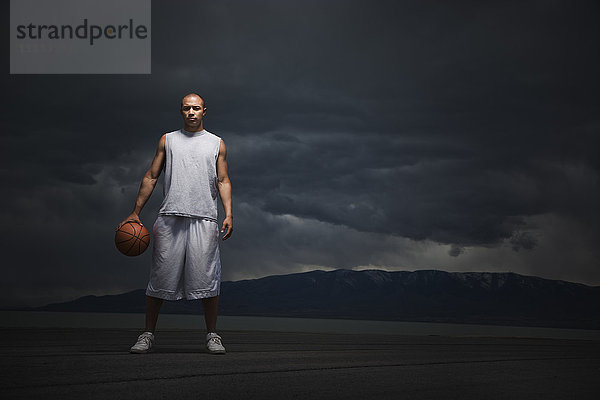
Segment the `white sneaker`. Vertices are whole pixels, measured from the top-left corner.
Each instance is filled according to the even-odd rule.
[[[225,354],[226,352],[224,347],[221,341],[221,337],[217,334],[213,332],[207,334],[206,339],[206,346],[209,353],[214,354]]]
[[[152,332],[144,332],[139,336],[135,345],[130,348],[130,353],[139,353],[137,354],[148,353],[152,351],[152,349],[154,340],[154,336]]]

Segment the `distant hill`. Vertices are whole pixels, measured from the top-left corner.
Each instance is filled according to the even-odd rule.
[[[490,324],[503,325],[561,327],[600,329],[600,287],[592,287],[580,284],[509,273],[493,273],[481,272],[453,273],[435,270],[404,271],[390,272],[378,270],[353,271],[340,269],[333,271],[314,271],[303,273],[270,276],[258,279],[221,282],[220,315],[364,319]],[[136,290],[125,294],[102,296],[86,296],[73,301],[48,305],[30,309],[42,311],[129,312],[144,313],[144,290]],[[200,301],[164,302],[163,313],[198,314],[202,309]]]

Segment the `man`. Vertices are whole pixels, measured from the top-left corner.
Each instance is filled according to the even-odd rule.
[[[217,193],[220,198],[226,215],[221,228],[222,240],[228,239],[233,231],[232,202],[231,184],[228,175],[225,144],[222,139],[203,129],[203,120],[207,111],[204,100],[196,94],[188,94],[182,99],[180,111],[184,124],[183,129],[164,134],[161,138],[150,168],[143,178],[133,211],[119,226],[128,221],[141,222],[139,215],[153,191],[162,170],[165,169],[164,196],[153,230],[154,244],[149,282],[146,291],[146,331],[139,336],[136,344],[130,349],[130,353],[146,353],[151,351],[154,343],[154,333],[160,308],[164,300],[202,299],[207,333],[206,346],[209,353],[224,354],[225,350],[220,337],[216,332],[216,325],[220,285],[221,263],[218,243],[219,229],[217,222]]]

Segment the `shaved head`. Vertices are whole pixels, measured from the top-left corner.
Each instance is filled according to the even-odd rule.
[[[203,98],[197,94],[195,93],[190,93],[183,97],[181,103],[181,107],[183,107],[183,104],[187,101],[199,101],[201,102],[203,107],[205,108],[205,102]]]
[[[190,93],[183,97],[180,106],[180,113],[184,122],[184,129],[189,132],[197,132],[203,130],[203,119],[206,114],[206,108],[204,100],[202,97],[195,93]]]

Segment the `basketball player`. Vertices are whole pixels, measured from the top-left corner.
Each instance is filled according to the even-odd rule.
[[[143,177],[133,212],[118,227],[128,221],[140,221],[139,214],[152,193],[162,170],[165,169],[164,198],[158,212],[158,216],[152,230],[154,238],[150,276],[146,291],[146,330],[139,336],[136,344],[130,349],[130,353],[149,353],[154,345],[154,333],[160,309],[164,300],[202,299],[207,333],[206,344],[208,352],[215,354],[225,354],[225,349],[216,330],[221,268],[219,248],[219,229],[217,221],[217,193],[220,198],[226,214],[220,230],[224,241],[233,233],[232,192],[227,168],[225,143],[217,136],[203,129],[203,120],[207,111],[204,100],[196,94],[188,94],[182,99],[180,111],[184,124],[183,129],[164,134],[161,138],[150,168]]]

